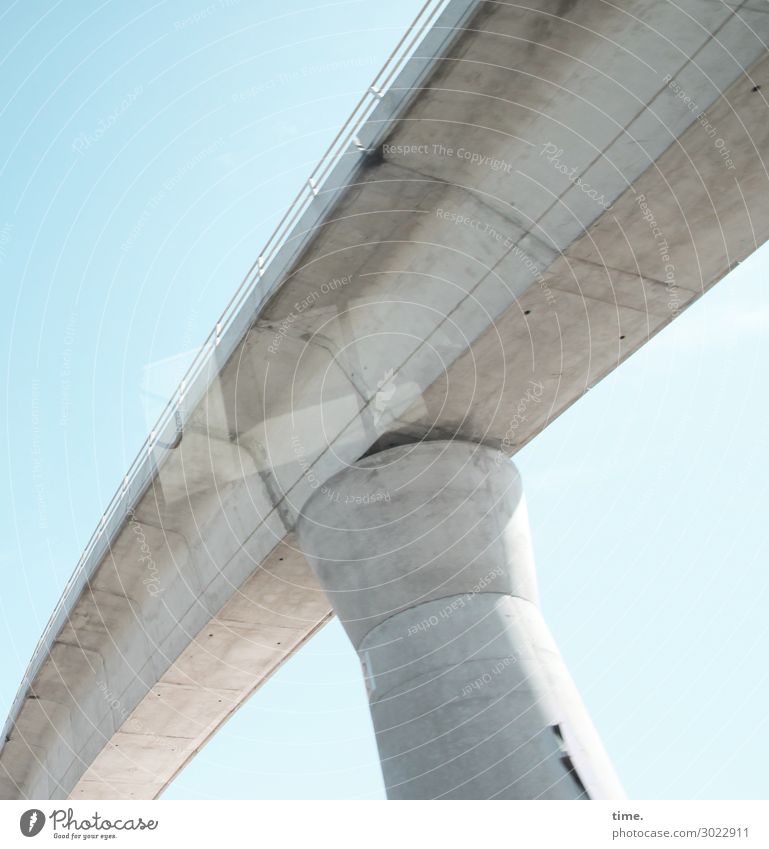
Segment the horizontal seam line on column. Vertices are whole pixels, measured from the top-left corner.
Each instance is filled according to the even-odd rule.
[[[422,606],[447,599],[456,598],[463,598],[468,596],[487,595],[507,596],[533,605],[539,611],[539,607],[535,602],[522,596],[507,592],[481,592],[454,593],[449,595],[436,597],[404,608],[390,615],[369,630],[365,635],[358,646],[356,646],[356,651],[360,650],[364,641],[372,634],[394,618]]]
[[[393,685],[388,689],[382,692],[380,696],[375,699],[369,699],[372,706],[380,701],[398,687],[405,686],[418,679],[430,675],[433,671],[438,673],[428,680],[433,681],[442,676],[442,673],[437,671],[444,669],[456,669],[461,667],[468,663],[484,661],[501,661],[511,657],[515,660],[515,655],[498,655],[475,658],[471,657],[454,664],[443,664],[436,666],[425,672],[414,675],[398,683]],[[458,696],[444,703],[444,706],[457,700]],[[525,679],[520,683],[526,683]],[[518,688],[518,684],[514,689]]]

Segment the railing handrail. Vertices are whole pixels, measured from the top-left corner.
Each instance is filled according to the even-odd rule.
[[[231,325],[243,302],[252,294],[266,270],[270,261],[286,243],[288,235],[333,168],[346,153],[372,111],[387,91],[396,74],[413,54],[426,30],[442,8],[448,5],[451,0],[426,0],[410,26],[401,38],[326,150],[270,235],[264,247],[243,278],[215,324],[196,353],[172,396],[161,411],[155,424],[131,463],[121,485],[111,498],[96,528],[87,543],[36,645],[21,681],[19,689],[10,709],[5,731],[34,676],[32,671],[37,657],[47,642],[50,633],[73,588],[80,578],[92,552],[100,540],[103,533],[128,494],[130,487],[155,446],[158,437],[178,412],[186,391],[194,382],[209,360],[221,337]]]

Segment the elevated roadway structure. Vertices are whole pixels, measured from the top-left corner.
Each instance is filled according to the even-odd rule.
[[[524,0],[518,3],[455,0],[427,4],[306,185],[217,324],[101,520],[35,651],[4,729],[0,753],[0,795],[7,798],[155,798],[236,709],[332,616],[332,606],[297,542],[296,526],[305,505],[364,495],[342,476],[376,455],[418,445],[474,445],[477,457],[514,454],[759,246],[769,236],[769,179],[766,171],[769,8],[762,0],[624,0]],[[327,549],[307,553],[321,572]],[[520,558],[520,549],[506,547],[500,558]]]

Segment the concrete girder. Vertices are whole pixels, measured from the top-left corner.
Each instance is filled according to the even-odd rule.
[[[0,759],[1,791],[15,797],[140,798],[156,795],[240,703],[330,616],[330,608],[291,536],[303,502],[332,476],[373,449],[414,439],[464,438],[513,453],[769,236],[769,179],[761,156],[769,141],[762,88],[769,91],[769,14],[762,3],[723,3],[718,0],[632,0],[620,7],[583,0],[510,5],[452,1],[448,12],[466,28],[452,42],[440,33],[438,57],[413,59],[360,133],[373,150],[345,155],[311,203],[312,225],[300,224],[289,240],[285,262],[244,305],[214,351],[200,385],[184,390],[181,441],[172,449],[156,444],[63,600],[10,715]],[[147,574],[133,522],[141,525],[166,584],[160,597],[141,590]],[[675,269],[675,309],[649,212],[664,235]],[[97,691],[94,670],[111,670],[108,693]],[[736,168],[727,167],[716,139],[727,138]],[[428,145],[430,155],[398,153],[398,145]],[[187,737],[178,737],[181,710],[189,720]],[[401,94],[416,79],[420,88],[407,100]],[[583,185],[599,188],[607,211]],[[157,440],[172,445],[176,434],[161,433]],[[703,109],[716,136],[697,119]],[[470,219],[459,224],[436,210]]]

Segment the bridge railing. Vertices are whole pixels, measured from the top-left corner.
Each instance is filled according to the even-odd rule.
[[[87,580],[86,567],[108,531],[113,532],[115,520],[122,522],[130,510],[129,503],[138,500],[145,488],[135,486],[142,483],[142,473],[155,462],[153,455],[160,446],[165,454],[170,448],[157,440],[173,423],[179,429],[181,405],[189,389],[205,371],[220,341],[266,274],[270,263],[287,243],[297,223],[322,189],[329,175],[344,156],[356,152],[363,156],[366,147],[359,141],[362,129],[395,81],[398,74],[416,53],[426,34],[449,6],[464,7],[456,22],[463,20],[478,4],[477,0],[427,0],[343,125],[282,217],[253,264],[243,278],[219,319],[198,350],[173,395],[163,409],[149,435],[129,467],[121,485],[112,497],[65,587],[37,643],[6,721],[0,745],[1,750],[23,702],[26,692],[48,651],[51,635],[61,627],[73,596],[78,595]]]

